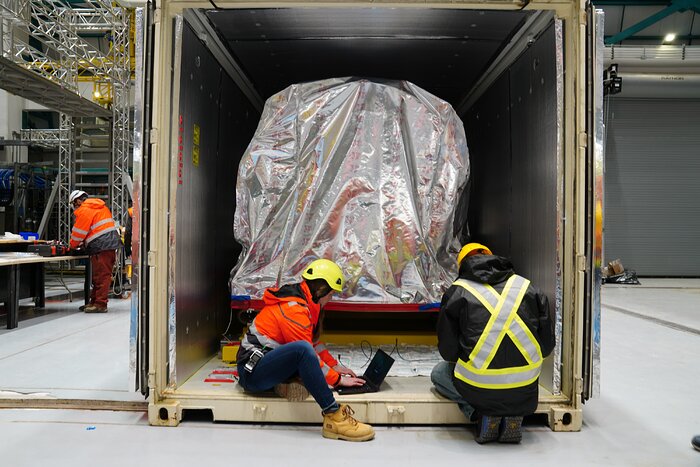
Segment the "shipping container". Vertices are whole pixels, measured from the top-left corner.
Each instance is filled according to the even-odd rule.
[[[218,365],[217,351],[231,314],[227,280],[241,250],[233,235],[236,176],[239,161],[255,131],[266,98],[294,83],[344,76],[407,80],[451,103],[464,123],[471,160],[471,196],[468,222],[472,237],[490,246],[494,252],[512,258],[517,270],[547,294],[556,317],[557,346],[542,368],[538,413],[546,414],[554,431],[580,430],[584,401],[597,393],[600,336],[599,299],[602,215],[602,15],[580,1],[386,1],[263,2],[168,0],[137,10],[137,71],[134,194],[134,274],[138,289],[132,299],[132,351],[137,384],[149,398],[149,421],[155,425],[176,426],[188,410],[210,410],[214,420],[269,422],[319,422],[319,408],[313,400],[292,403],[274,396],[246,394],[235,385],[203,383],[204,377]],[[455,404],[437,395],[428,377],[389,377],[386,391],[338,398],[351,403],[360,420],[380,424],[460,424],[466,422]],[[423,342],[434,334],[434,319],[404,313],[375,316],[356,310],[337,317],[347,328],[344,339],[372,335],[408,342]]]

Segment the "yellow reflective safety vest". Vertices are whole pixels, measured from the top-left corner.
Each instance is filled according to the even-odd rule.
[[[488,389],[508,389],[526,386],[536,381],[540,374],[543,357],[539,343],[517,312],[530,284],[529,280],[514,274],[509,278],[500,294],[490,285],[463,279],[459,279],[452,284],[464,288],[471,294],[487,309],[491,316],[479,339],[470,354],[467,363],[460,358],[455,366],[454,376],[465,383],[476,387]],[[522,354],[527,363],[523,366],[493,369],[489,366],[506,334]]]

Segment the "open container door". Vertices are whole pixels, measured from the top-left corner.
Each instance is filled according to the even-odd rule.
[[[153,11],[153,3],[147,3],[144,7],[136,9],[135,14],[135,67],[136,81],[135,85],[133,174],[132,259],[132,285],[130,331],[130,374],[135,391],[140,391],[144,396],[148,396],[149,351],[148,345],[149,307],[149,265],[148,256],[142,253],[149,251],[149,209],[150,197],[149,184],[143,182],[150,177],[150,160],[152,82],[153,62],[152,48],[154,34]]]
[[[587,114],[587,164],[586,173],[588,190],[586,198],[586,269],[583,334],[582,391],[581,396],[584,401],[599,395],[600,373],[600,308],[603,214],[604,140],[603,105],[603,52],[604,14],[602,10],[596,10],[589,4],[587,15],[587,92],[586,96]]]
[[[516,260],[525,274],[549,288],[550,301],[561,317],[561,352],[546,362],[550,368],[543,372],[538,413],[548,413],[553,429],[571,431],[581,428],[581,375],[585,268],[586,140],[585,95],[585,11],[577,2],[563,2],[556,11],[544,4],[526,9],[519,2],[484,2],[484,10],[465,8],[445,9],[443,3],[418,7],[407,1],[395,8],[330,6],[313,4],[284,8],[244,8],[250,5],[232,0],[221,10],[203,2],[164,1],[159,7],[155,29],[152,152],[149,178],[149,233],[148,258],[142,259],[149,297],[140,304],[150,312],[149,421],[155,425],[177,426],[185,410],[211,410],[213,420],[256,422],[318,422],[318,406],[311,400],[293,403],[267,395],[249,395],[236,386],[213,385],[204,380],[218,368],[217,348],[231,315],[218,303],[235,255],[230,251],[233,217],[232,190],[236,171],[233,162],[249,143],[259,119],[249,90],[259,90],[260,101],[292,83],[334,76],[399,75],[449,98],[466,120],[492,118],[509,131],[484,133],[472,125],[474,156],[483,162],[482,199],[499,204],[483,214],[505,213],[500,224],[487,218],[473,233],[501,245],[500,251],[518,253]],[[427,375],[409,379],[391,376],[391,390],[351,398],[358,417],[371,423],[398,424],[464,424],[464,418],[449,400],[436,396]],[[501,159],[512,164],[518,190],[499,190],[507,199],[491,197],[488,188],[502,186],[503,166],[488,170]],[[496,80],[479,92],[468,95],[492,66],[501,68],[490,73]],[[504,98],[497,107],[490,106],[488,96]],[[236,72],[244,69],[250,86]],[[470,112],[471,104],[487,113]],[[438,57],[442,74],[434,72]],[[512,245],[506,233],[516,236]],[[475,30],[467,39],[464,30]]]

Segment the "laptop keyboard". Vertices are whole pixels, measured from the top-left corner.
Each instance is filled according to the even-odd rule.
[[[362,386],[352,387],[348,387],[338,388],[338,394],[352,394],[361,393],[376,392],[366,381]]]

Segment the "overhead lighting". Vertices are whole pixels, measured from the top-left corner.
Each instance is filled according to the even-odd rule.
[[[664,38],[664,42],[673,42],[676,38],[676,34],[672,33],[667,33]]]
[[[101,97],[101,93],[100,92],[96,90],[93,94],[96,99],[99,99]]]

